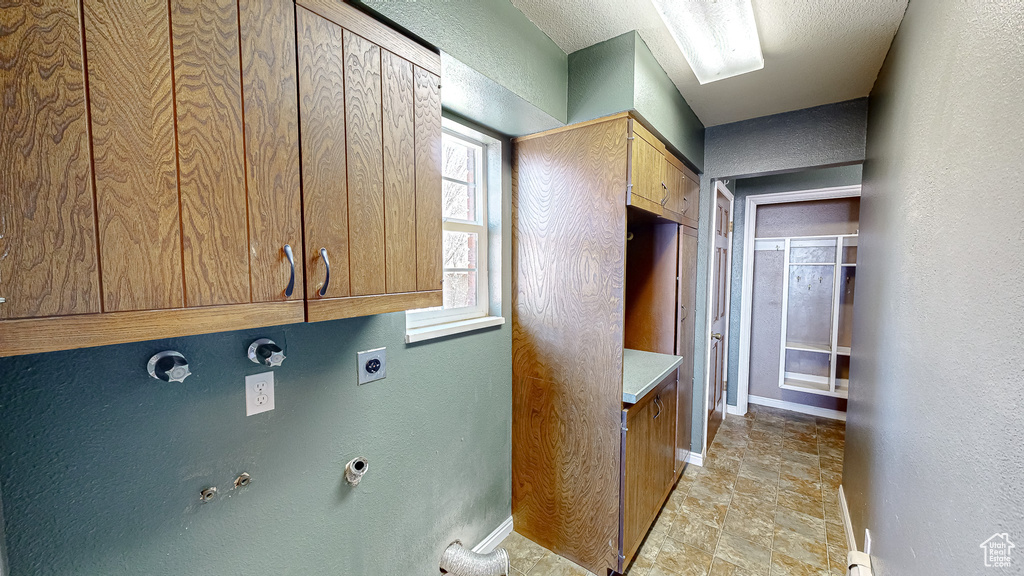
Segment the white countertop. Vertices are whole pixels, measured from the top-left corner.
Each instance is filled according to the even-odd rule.
[[[628,349],[624,349],[623,356],[623,403],[634,404],[652,390],[683,362],[684,357]]]

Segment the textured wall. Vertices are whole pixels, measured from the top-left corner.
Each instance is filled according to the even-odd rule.
[[[858,163],[864,160],[867,108],[867,98],[853,100],[738,122],[710,127],[706,132],[706,172],[713,177],[734,177],[764,175],[814,167]]]
[[[569,54],[568,116],[571,124],[629,110],[635,110],[667,145],[700,172],[704,168],[704,128],[638,34],[633,31]]]
[[[1024,42],[1024,4],[1018,0],[912,1],[872,93],[862,205],[851,390],[843,483],[859,544],[867,527],[872,532],[874,573],[878,576],[957,576],[967,574],[1021,574],[1024,539],[1024,424],[1022,417],[1021,383],[1024,379],[1024,228],[1022,224],[1024,159]],[[985,569],[980,544],[997,532],[1007,532],[1017,546],[1010,569]]]
[[[12,575],[201,574],[396,576],[436,574],[441,551],[456,537],[474,545],[511,515],[511,325],[410,345],[404,343],[405,313],[0,359],[0,489],[10,569]],[[510,221],[511,147],[505,140],[500,154],[494,146],[488,158],[489,178],[503,177],[502,201],[488,204],[490,269],[501,269],[500,281],[490,289],[491,300],[509,294],[511,273],[510,230],[498,225]],[[275,373],[276,410],[245,417],[244,376],[263,371],[244,356],[248,344],[258,336],[267,336],[284,345],[288,359]],[[191,361],[194,373],[184,384],[165,384],[149,378],[144,365],[153,352],[177,348]],[[357,388],[355,352],[381,346],[388,347],[387,379]],[[345,463],[359,454],[370,459],[369,474],[354,491],[341,480]],[[245,490],[230,491],[232,479],[243,470],[253,474],[253,483]],[[214,503],[199,505],[198,492],[213,484],[221,491]]]
[[[708,128],[705,134],[705,172],[701,175],[700,208],[698,234],[697,299],[694,379],[695,383],[693,449],[699,453],[703,448],[703,422],[704,382],[706,377],[707,279],[714,181],[721,178],[740,178],[799,171],[804,169],[855,164],[863,161],[867,118],[866,100],[862,99]],[[735,209],[734,222],[743,216]],[[730,359],[736,358],[730,342]]]
[[[566,122],[567,56],[561,49],[507,0],[361,0],[363,4],[440,49],[479,73],[494,81],[496,87],[502,87],[562,123]]]

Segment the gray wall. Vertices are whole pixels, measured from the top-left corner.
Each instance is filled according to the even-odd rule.
[[[731,279],[729,359],[728,382],[738,384],[738,370],[740,319],[742,303],[743,260],[745,236],[746,200],[749,196],[755,195],[861,184],[862,167],[858,164],[845,166],[815,169],[769,176],[733,180],[734,184],[733,190],[735,197]],[[837,407],[834,402],[824,402],[817,400],[823,397],[793,392],[785,398],[831,408]],[[730,385],[728,392],[728,404],[737,405],[737,386]]]
[[[652,54],[637,32],[633,31],[569,54],[568,116],[571,124],[634,109],[661,140],[675,153],[681,156],[698,171],[704,170],[704,127]]]
[[[455,538],[473,546],[511,515],[511,325],[410,345],[404,344],[404,312],[354,319],[225,333],[0,359],[0,488],[9,565],[12,575],[144,574],[151,576],[194,574],[334,574],[354,576],[436,574],[441,552]],[[511,278],[510,229],[499,224],[510,222],[511,146],[506,142],[488,158],[489,178],[503,176],[502,201],[489,204],[491,270],[501,270],[491,298],[509,294]],[[246,418],[243,376],[264,371],[244,356],[249,342],[264,335],[284,345],[288,359],[275,372],[276,410]],[[166,384],[149,378],[144,365],[153,352],[175,348],[188,357],[194,373],[184,384]],[[382,346],[388,349],[387,379],[361,387],[356,386],[356,351]],[[369,459],[368,475],[355,490],[343,483],[344,464],[358,455]],[[231,482],[243,470],[253,475],[251,486],[233,492]],[[199,490],[216,485],[220,494],[213,503],[199,504]]]
[[[705,401],[707,304],[708,252],[715,179],[731,179],[798,171],[803,169],[848,165],[863,162],[867,119],[866,99],[861,99],[707,128],[705,132],[705,173],[701,175],[700,208],[698,234],[697,294],[694,380],[693,433],[693,450],[700,453],[704,446],[703,427]]]
[[[1021,383],[1024,379],[1024,223],[1024,195],[1019,182],[1024,181],[1024,44],[1021,40],[1024,4],[1018,0],[913,2],[910,6],[872,93],[863,189],[851,390],[843,483],[859,545],[866,527],[872,531],[874,572],[879,576],[957,576],[965,574],[1021,574],[1024,539],[1024,423],[1021,416]],[[997,532],[1007,532],[1017,546],[1011,569],[984,569],[980,544]]]

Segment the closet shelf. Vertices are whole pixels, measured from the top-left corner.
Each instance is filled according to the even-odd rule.
[[[831,353],[831,346],[828,344],[813,344],[797,342],[792,342],[786,341],[786,350],[794,350],[812,352]]]

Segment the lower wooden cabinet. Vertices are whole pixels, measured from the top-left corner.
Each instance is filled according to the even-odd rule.
[[[639,547],[676,480],[675,465],[677,402],[677,371],[673,373],[637,403],[624,409],[625,435],[623,509],[623,553],[625,557],[624,565],[628,565]]]

